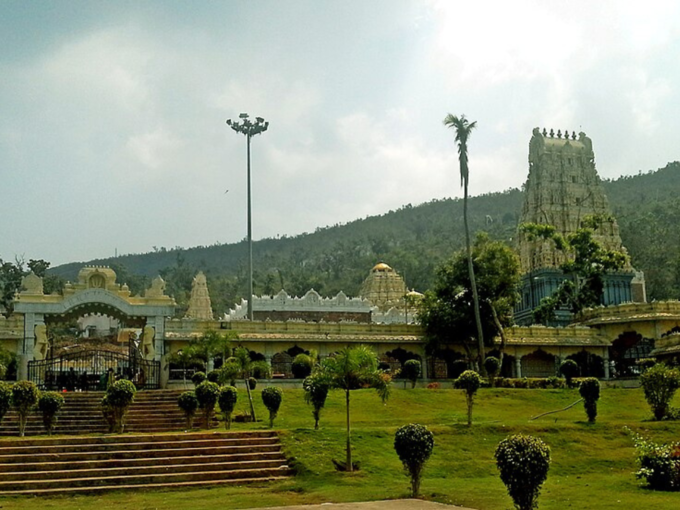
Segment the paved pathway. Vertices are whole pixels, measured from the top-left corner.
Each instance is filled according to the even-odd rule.
[[[339,504],[328,503],[317,505],[307,505],[280,507],[272,507],[256,509],[251,510],[473,510],[473,509],[414,499],[403,499],[399,500],[391,500],[370,502],[348,503],[337,503]]]

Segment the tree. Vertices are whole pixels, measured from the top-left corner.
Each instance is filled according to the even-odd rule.
[[[31,381],[19,381],[12,386],[11,392],[12,404],[19,416],[20,437],[24,437],[26,424],[28,416],[32,408],[37,404],[39,396],[39,391],[37,386]]]
[[[61,291],[65,283],[63,279],[55,275],[46,275],[46,271],[49,267],[50,263],[41,259],[30,259],[26,265],[23,259],[17,258],[13,263],[0,259],[0,307],[4,307],[8,317],[13,311],[13,301],[15,296],[21,289],[22,278],[32,272],[37,276],[43,278],[43,286],[44,292],[48,294],[57,291]]]
[[[311,404],[313,408],[312,412],[315,422],[315,430],[318,430],[319,426],[320,413],[325,404],[330,387],[330,382],[326,374],[322,370],[317,370],[303,381],[303,388],[305,392],[305,400],[307,404]]]
[[[493,356],[488,356],[484,361],[484,366],[487,372],[489,381],[491,387],[494,387],[495,382],[495,378],[501,368],[501,364],[499,359]]]
[[[183,383],[185,390],[187,387],[186,372],[189,367],[197,363],[205,363],[205,357],[203,349],[195,343],[190,343],[190,344],[175,352],[169,356],[169,362],[181,366],[183,373]]]
[[[583,380],[579,388],[579,392],[584,401],[584,407],[590,423],[594,423],[597,415],[597,402],[600,396],[600,384],[598,379],[590,377]]]
[[[454,382],[454,387],[457,389],[461,389],[465,392],[467,407],[467,422],[468,428],[472,423],[472,413],[474,396],[482,383],[482,379],[477,372],[470,370],[465,370]]]
[[[579,375],[580,371],[578,364],[574,360],[568,359],[561,363],[559,368],[559,372],[565,377],[567,386],[571,388],[573,384],[573,379]]]
[[[347,429],[346,440],[346,464],[345,469],[349,472],[353,471],[351,448],[350,405],[350,391],[366,387],[374,388],[384,403],[389,398],[391,378],[387,373],[380,371],[377,367],[378,362],[376,353],[369,347],[364,345],[343,348],[336,355],[325,358],[321,364],[321,369],[328,378],[331,388],[340,389],[345,392],[346,408],[346,425]]]
[[[199,408],[203,410],[204,419],[206,428],[210,428],[213,413],[215,405],[217,402],[220,390],[218,384],[206,380],[200,384],[195,389],[195,394],[199,404]]]
[[[416,359],[410,359],[405,362],[402,367],[401,376],[404,377],[405,382],[407,380],[411,382],[412,389],[415,388],[416,383],[418,378],[421,374],[421,363]]]
[[[463,114],[459,117],[449,114],[443,120],[445,126],[454,128],[456,132],[456,141],[458,144],[459,162],[461,181],[464,190],[463,205],[463,215],[465,231],[466,250],[468,262],[468,268],[470,284],[473,296],[474,314],[477,333],[478,349],[478,366],[482,367],[482,362],[484,350],[484,339],[480,311],[480,301],[475,280],[475,274],[473,265],[468,218],[468,186],[469,182],[468,149],[467,145],[468,139],[472,131],[476,126],[476,120],[470,123]]]
[[[178,400],[178,405],[185,415],[187,427],[187,430],[191,430],[193,425],[193,419],[198,408],[199,404],[198,400],[194,391],[186,391],[179,395]]]
[[[454,334],[462,337],[464,347],[469,350],[469,340],[474,339],[476,328],[473,311],[474,303],[467,265],[467,255],[463,252],[459,252],[438,268],[434,288],[426,293],[419,310],[418,317],[424,328],[428,351],[434,352],[443,344],[450,342]],[[504,243],[491,240],[485,233],[479,233],[476,238],[472,253],[474,270],[477,278],[478,294],[482,304],[481,315],[484,337],[492,344],[496,335],[501,337],[501,356],[505,346],[504,328],[513,323],[513,311],[519,297],[517,291],[520,279],[520,266],[517,254]]]
[[[231,422],[231,417],[238,398],[237,389],[232,386],[223,386],[220,390],[218,398],[218,403],[225,420],[225,428],[230,430]]]
[[[40,395],[38,402],[38,407],[42,415],[44,426],[48,433],[48,435],[51,435],[57,420],[57,415],[63,406],[64,404],[64,398],[60,393],[49,391],[51,392],[45,392]]]
[[[604,288],[604,275],[625,268],[628,258],[625,253],[602,246],[595,237],[601,227],[614,221],[610,215],[589,215],[584,218],[579,229],[566,237],[559,233],[553,225],[527,223],[520,225],[520,230],[528,235],[529,240],[540,238],[552,241],[557,249],[565,254],[566,260],[558,267],[566,277],[551,297],[545,297],[534,311],[534,321],[547,325],[555,320],[555,311],[561,307],[567,307],[575,316],[586,308],[598,306],[600,304]]]
[[[405,469],[409,474],[411,478],[411,494],[414,498],[418,497],[422,474],[424,467],[432,452],[434,445],[434,438],[432,432],[427,429],[427,427],[419,424],[410,424],[401,427],[397,430],[395,436],[394,447]]]
[[[242,378],[247,391],[250,407],[252,421],[257,421],[255,411],[250,385],[248,380],[256,369],[261,372],[269,372],[270,368],[266,361],[252,361],[248,350],[242,346],[235,349],[233,357],[227,359],[221,370],[220,381],[222,384],[233,381],[238,377]]]
[[[262,400],[269,413],[269,425],[271,429],[273,426],[273,422],[277,415],[282,401],[283,393],[281,389],[276,387],[268,387],[262,390],[261,395]]]
[[[508,492],[518,510],[534,510],[537,506],[537,501],[541,486],[547,477],[550,463],[550,448],[541,440],[535,437],[520,434],[510,436],[500,442],[495,451],[495,457],[502,481],[506,486]]]
[[[644,372],[640,377],[640,383],[643,389],[645,397],[652,410],[655,420],[661,420],[668,415],[671,402],[675,393],[680,386],[680,370],[669,367],[662,363],[659,363]]]
[[[236,331],[230,330],[222,333],[212,330],[208,330],[201,338],[200,342],[203,346],[205,350],[207,358],[213,358],[219,355],[224,363],[232,349],[232,341],[238,340],[239,336]]]

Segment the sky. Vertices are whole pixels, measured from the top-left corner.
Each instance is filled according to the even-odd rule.
[[[441,123],[448,112],[478,122],[469,142],[471,195],[521,187],[528,173],[528,145],[533,127],[585,132],[593,141],[598,171],[603,179],[646,172],[680,159],[680,1],[541,1],[335,0],[181,1],[1,1],[0,10],[0,258],[6,260],[40,258],[56,264],[171,248],[238,242],[247,236],[246,138],[225,124],[243,112],[269,120],[269,130],[252,139],[253,238],[289,236],[437,199],[462,196],[454,134]]]

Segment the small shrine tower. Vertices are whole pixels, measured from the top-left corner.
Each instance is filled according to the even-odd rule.
[[[404,300],[407,290],[403,277],[387,264],[383,263],[379,263],[373,267],[369,275],[362,285],[360,292],[361,297],[369,300],[372,305],[378,307],[380,311],[384,312],[394,307],[403,307]]]
[[[211,305],[211,301],[207,285],[207,280],[203,272],[200,272],[193,278],[191,294],[185,318],[201,320],[213,320],[213,311]]]

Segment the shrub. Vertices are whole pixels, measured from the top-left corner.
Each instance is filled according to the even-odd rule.
[[[196,371],[193,375],[191,379],[194,385],[197,386],[201,383],[207,379],[205,378],[207,378],[205,373],[201,371]]]
[[[448,376],[453,379],[457,379],[463,372],[467,370],[468,366],[466,361],[462,360],[455,360],[451,365],[451,372]]]
[[[433,433],[424,426],[419,424],[410,424],[401,427],[397,430],[395,436],[394,447],[405,469],[411,477],[411,491],[412,497],[418,497],[422,474],[424,467],[432,452],[434,445]]]
[[[219,370],[218,383],[221,385],[229,385],[234,386],[235,382],[242,370],[240,363],[234,358],[228,358]]]
[[[217,402],[220,390],[218,384],[208,381],[204,381],[196,387],[195,392],[199,405],[199,407],[203,412],[205,427],[209,429],[215,405]]]
[[[230,419],[237,401],[238,396],[237,389],[232,386],[223,386],[220,390],[218,398],[219,407],[224,417],[226,429],[230,429],[232,419]]]
[[[251,367],[252,376],[258,379],[267,379],[271,378],[271,367],[267,361],[263,360],[257,360],[252,362]]]
[[[2,420],[9,410],[11,406],[12,387],[13,386],[3,381],[0,381],[0,421]]]
[[[136,391],[134,384],[130,381],[125,379],[121,379],[112,384],[107,390],[106,395],[102,401],[103,410],[109,421],[111,431],[115,433],[122,433],[124,430],[124,419],[130,405],[133,402]]]
[[[193,426],[193,419],[198,408],[199,404],[198,400],[194,391],[186,391],[178,396],[178,405],[185,415],[187,427],[187,430],[191,430]]]
[[[484,367],[488,374],[491,387],[494,387],[495,383],[495,379],[501,367],[500,359],[492,356],[488,356],[484,361]]]
[[[662,363],[660,363],[646,370],[640,377],[640,382],[644,392],[645,398],[650,406],[654,415],[654,420],[661,420],[669,414],[669,406],[678,387],[680,387],[680,372],[676,369],[672,369]]]
[[[39,391],[37,387],[32,381],[19,381],[12,385],[11,394],[11,399],[13,407],[16,409],[20,419],[19,427],[20,431],[20,436],[24,437],[25,428],[28,416],[32,408],[37,404],[39,396]]]
[[[311,374],[313,366],[313,362],[311,357],[303,353],[299,353],[294,359],[291,366],[291,370],[294,378],[299,379],[303,379],[307,377]]]
[[[578,376],[580,372],[578,365],[574,360],[567,359],[560,364],[559,370],[561,374],[565,377],[566,381],[568,387],[572,387],[572,382],[573,378]]]
[[[584,406],[589,422],[594,423],[597,415],[597,402],[600,396],[600,382],[595,378],[586,378],[580,383],[579,392],[584,401]]]
[[[500,442],[495,451],[496,464],[500,472],[501,479],[506,486],[508,492],[518,510],[532,510],[537,508],[537,501],[542,483],[546,480],[550,463],[550,448],[540,439],[530,436],[519,434],[508,437]]]
[[[315,430],[318,430],[319,426],[320,413],[325,405],[326,400],[330,387],[330,383],[323,373],[319,372],[306,378],[303,382],[303,388],[305,391],[305,400],[307,404],[310,404],[314,407],[312,412],[315,422]]]
[[[471,426],[472,420],[472,411],[474,395],[482,384],[482,380],[478,373],[471,370],[467,370],[461,374],[459,378],[454,383],[454,387],[457,389],[461,389],[465,392],[467,407],[467,422],[468,426]]]
[[[270,424],[269,423],[271,429],[273,426],[273,422],[277,415],[282,399],[283,394],[281,389],[277,387],[270,387],[263,389],[261,394],[263,403],[269,412]]]
[[[676,491],[680,490],[680,442],[665,444],[657,444],[637,434],[633,434],[633,440],[636,450],[636,462],[639,468],[635,475],[639,479],[645,479],[648,487],[655,490],[672,491]]]
[[[411,382],[411,387],[415,389],[416,382],[422,371],[421,364],[417,359],[410,359],[405,362],[402,367],[401,374],[404,379]]]
[[[256,389],[257,385],[257,379],[253,377],[249,377],[247,381],[249,387],[251,391]]]
[[[657,362],[655,358],[641,358],[636,361],[636,365],[640,368],[641,373],[643,373],[650,368],[652,368]]]
[[[60,393],[49,391],[51,392],[45,392],[40,395],[38,402],[38,407],[42,415],[43,423],[48,435],[51,435],[57,420],[57,413],[60,411],[64,404],[64,398]]]
[[[218,370],[213,370],[208,373],[206,377],[208,381],[215,383],[219,383],[219,379],[220,371]]]

